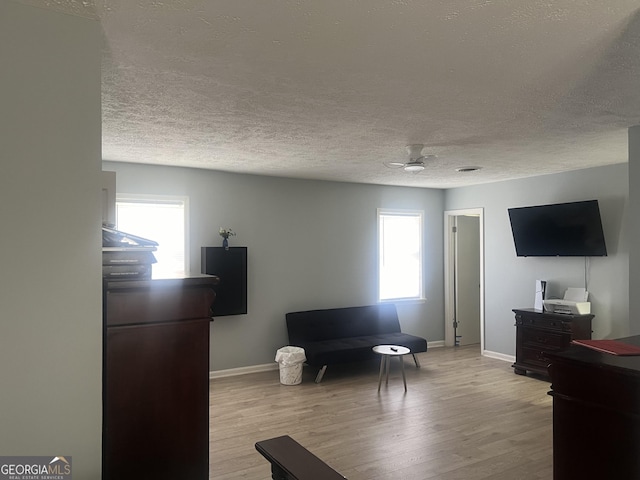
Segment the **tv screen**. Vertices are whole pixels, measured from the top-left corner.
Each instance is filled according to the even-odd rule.
[[[599,208],[597,199],[586,201],[515,208],[508,209],[514,241],[517,256],[603,256],[607,255]]]

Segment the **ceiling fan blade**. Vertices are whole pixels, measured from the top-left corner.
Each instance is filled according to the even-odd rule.
[[[406,146],[407,152],[409,156],[409,160],[416,161],[422,158],[422,151],[425,145],[421,144],[411,144]]]
[[[402,168],[406,165],[405,163],[395,162],[384,162],[384,165],[388,167],[389,168]]]

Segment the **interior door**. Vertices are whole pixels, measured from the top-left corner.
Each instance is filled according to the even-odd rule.
[[[479,216],[462,215],[456,217],[455,265],[456,293],[455,297],[456,305],[456,318],[458,323],[457,334],[459,345],[480,344],[480,279]]]

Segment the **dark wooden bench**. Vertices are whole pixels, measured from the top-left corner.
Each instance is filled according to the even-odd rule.
[[[286,435],[258,442],[255,445],[256,450],[266,458],[271,464],[272,480],[345,480],[346,478],[325,463],[289,436]]]

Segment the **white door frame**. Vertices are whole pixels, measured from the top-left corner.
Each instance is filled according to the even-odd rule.
[[[485,324],[484,291],[484,216],[483,208],[475,208],[471,209],[449,210],[444,212],[444,269],[445,291],[445,346],[454,346],[455,341],[453,324],[455,308],[454,310],[455,289],[453,269],[455,264],[454,259],[454,239],[453,228],[456,216],[471,215],[475,215],[479,216],[479,232],[480,264],[480,325],[481,353],[484,354],[485,348],[484,328]]]

